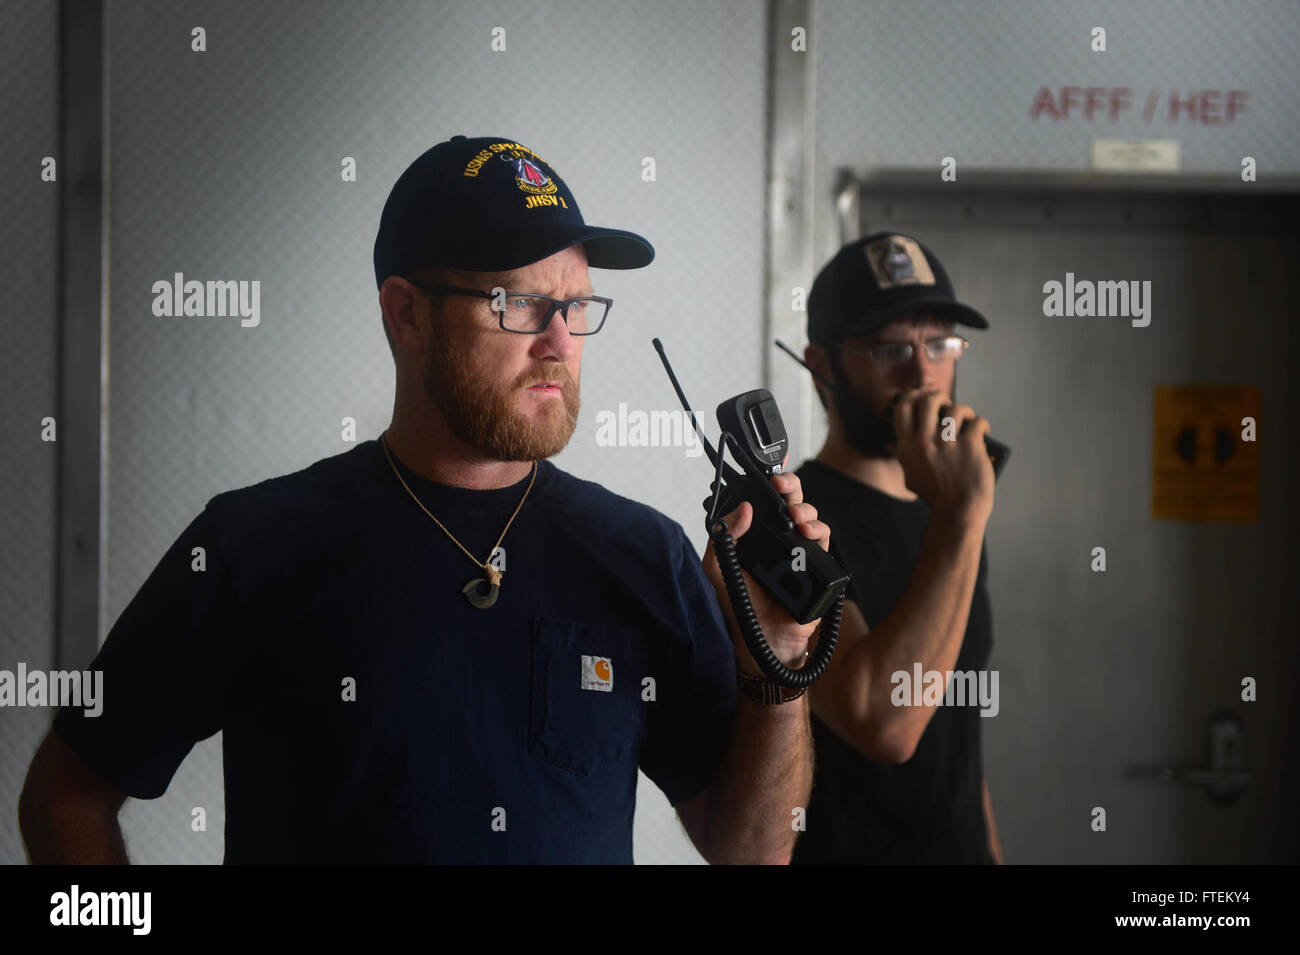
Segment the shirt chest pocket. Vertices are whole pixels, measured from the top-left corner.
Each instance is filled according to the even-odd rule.
[[[650,672],[650,657],[640,635],[628,628],[537,618],[533,619],[529,732],[529,751],[579,776],[588,776],[615,763],[637,759],[645,736],[647,702],[643,700],[643,680],[659,676]]]

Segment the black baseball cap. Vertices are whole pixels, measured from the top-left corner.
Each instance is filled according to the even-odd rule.
[[[631,232],[587,225],[569,188],[541,156],[507,136],[470,138],[459,135],[428,149],[408,166],[395,183],[386,200],[374,246],[374,268],[379,288],[390,275],[401,275],[430,266],[448,266],[474,271],[506,271],[536,262],[581,241],[591,267],[629,270],[649,265],[655,254],[649,241]]]
[[[846,336],[868,334],[885,325],[919,311],[927,311],[960,324],[981,329],[990,327],[986,319],[973,308],[957,302],[948,276],[937,258],[914,237],[892,232],[878,232],[843,246],[817,276],[808,299],[808,336],[810,343],[827,344],[843,340]]]

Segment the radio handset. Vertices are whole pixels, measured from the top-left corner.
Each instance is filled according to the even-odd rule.
[[[677,395],[715,469],[710,496],[704,500],[707,526],[740,630],[752,657],[771,681],[792,688],[807,688],[823,673],[834,651],[849,577],[834,557],[814,542],[799,535],[781,494],[771,485],[770,477],[782,471],[789,441],[774,398],[765,388],[750,391],[721,402],[716,411],[721,432],[717,451],[707,441],[671,367],[659,338],[652,341]],[[802,625],[823,617],[814,651],[801,669],[790,669],[777,658],[766,641],[752,606],[741,568],[748,572]],[[722,516],[734,510],[744,500],[754,507],[751,528],[737,542],[728,532]],[[743,471],[738,472],[723,460],[728,448]]]

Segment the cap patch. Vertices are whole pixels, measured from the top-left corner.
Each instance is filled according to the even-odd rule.
[[[546,162],[542,157],[527,147],[517,142],[495,142],[480,150],[467,164],[463,172],[463,176],[472,178],[477,176],[482,166],[496,154],[508,153],[510,159],[530,156],[538,162]]]
[[[532,195],[550,195],[556,193],[558,188],[554,181],[544,173],[540,167],[521,152],[514,150],[500,154],[501,159],[512,165],[517,186],[523,191]]]
[[[524,208],[529,210],[541,207],[561,207],[568,210],[567,200],[559,194],[557,182],[542,169],[545,159],[527,147],[517,142],[499,142],[490,144],[476,154],[467,164],[463,172],[464,177],[474,178],[494,156],[511,166],[517,187],[524,193]]]
[[[934,276],[919,245],[911,238],[899,235],[888,235],[865,246],[864,253],[867,261],[881,290],[908,285],[936,285]]]

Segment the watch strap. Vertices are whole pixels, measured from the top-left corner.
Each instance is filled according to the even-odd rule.
[[[806,688],[793,688],[784,686],[764,677],[752,677],[738,671],[737,678],[739,689],[745,697],[753,702],[764,705],[775,705],[793,701],[804,695]]]

